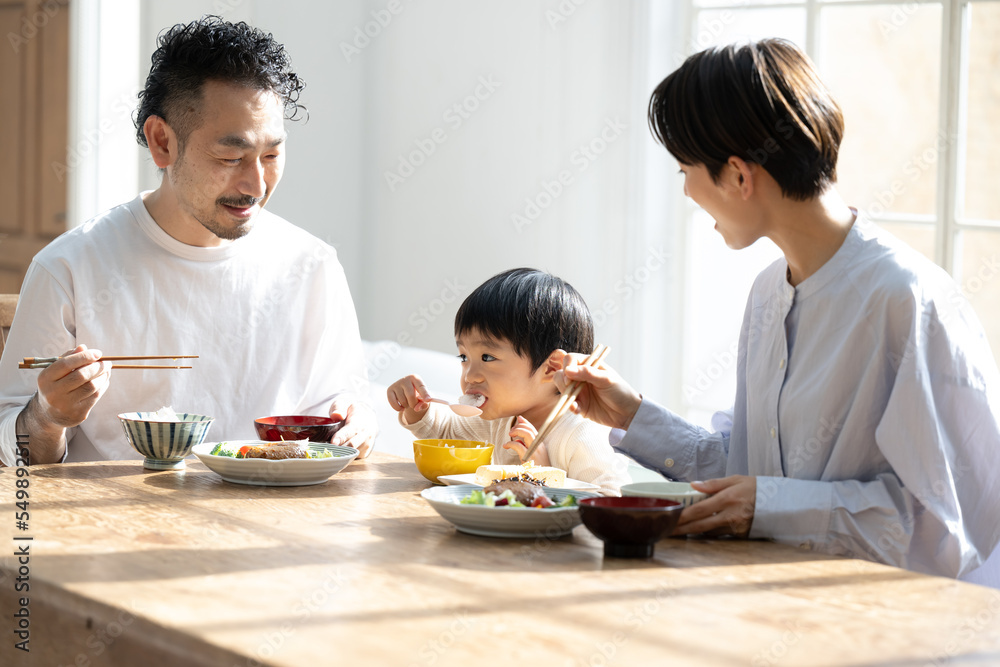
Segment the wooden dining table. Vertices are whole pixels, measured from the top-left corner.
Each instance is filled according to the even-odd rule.
[[[388,665],[413,666],[527,664],[550,666],[655,665],[1000,665],[1000,591],[859,560],[835,557],[769,542],[726,539],[665,539],[650,560],[604,558],[602,544],[583,525],[561,538],[510,539],[464,535],[435,513],[419,493],[430,486],[410,460],[376,452],[316,486],[258,487],[228,483],[192,458],[183,471],[146,471],[139,460],[33,466],[22,478],[11,467],[0,471],[0,504],[5,540],[0,568],[0,665],[158,667],[164,665],[229,667],[258,666]],[[29,517],[22,528],[15,522],[19,479],[28,479]],[[16,647],[27,608],[27,652]]]

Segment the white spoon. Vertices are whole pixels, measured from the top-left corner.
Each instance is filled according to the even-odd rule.
[[[478,416],[482,414],[482,411],[478,408],[473,406],[461,404],[452,404],[442,399],[434,398],[421,399],[423,400],[438,403],[448,406],[453,412],[461,416],[468,417]]]

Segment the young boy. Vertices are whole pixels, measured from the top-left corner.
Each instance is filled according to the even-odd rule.
[[[418,438],[442,438],[486,441],[495,444],[493,464],[517,464],[560,396],[550,379],[559,366],[548,362],[550,354],[558,348],[589,354],[594,348],[593,324],[589,310],[579,293],[562,279],[537,270],[521,268],[498,274],[473,291],[460,307],[455,320],[456,341],[462,365],[461,387],[464,394],[480,396],[482,416],[461,418],[442,405],[426,402],[430,397],[421,379],[414,374],[398,380],[386,390],[390,405],[400,413],[400,422]],[[626,459],[610,449],[608,428],[568,412],[530,458],[537,465],[549,465],[565,470],[567,477],[596,484],[604,495],[619,495],[620,486],[629,482]]]

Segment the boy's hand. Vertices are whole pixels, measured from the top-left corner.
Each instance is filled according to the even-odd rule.
[[[403,412],[403,419],[406,424],[412,424],[422,419],[429,405],[426,399],[431,398],[421,378],[416,375],[409,375],[390,385],[387,390],[387,398],[391,407],[398,412]]]
[[[525,454],[537,435],[537,431],[533,425],[522,417],[518,416],[515,424],[509,432],[511,440],[503,445],[503,449],[509,449],[515,452],[523,463]],[[538,466],[549,466],[550,462],[544,442],[533,453],[530,460]]]
[[[571,410],[592,421],[615,428],[627,429],[642,401],[642,396],[629,385],[610,367],[602,362],[597,368],[579,365],[587,358],[582,354],[571,354],[557,349],[549,358],[549,362],[559,364],[562,368],[554,374],[553,380],[560,392],[564,392],[570,383],[577,382],[584,383]]]

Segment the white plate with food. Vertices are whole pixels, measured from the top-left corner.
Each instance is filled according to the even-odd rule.
[[[295,486],[321,484],[345,467],[358,456],[358,450],[352,447],[302,441],[269,442],[257,440],[236,440],[221,442],[199,444],[191,450],[204,465],[228,482],[240,484],[262,486]]]
[[[438,480],[444,484],[449,485],[469,485],[484,486],[477,482],[477,475],[474,473],[467,473],[468,474],[446,475],[438,476]],[[599,486],[591,483],[566,477],[564,484],[560,487],[551,487],[554,488],[559,488],[581,490],[589,490],[598,489]]]
[[[463,504],[461,500],[470,498],[474,493],[483,494],[483,487],[477,485],[435,486],[422,491],[421,495],[442,517],[453,524],[461,532],[481,536],[511,538],[554,538],[570,533],[581,522],[577,505],[558,506],[570,497],[574,500],[598,495],[587,491],[558,488],[544,488],[544,493],[556,506],[545,508],[500,506],[490,506],[482,504]]]

